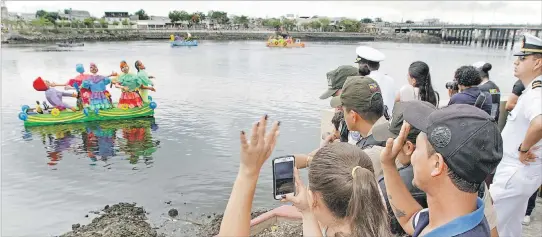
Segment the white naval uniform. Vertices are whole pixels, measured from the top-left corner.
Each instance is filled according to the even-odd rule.
[[[524,139],[531,121],[537,116],[542,114],[542,87],[533,89],[533,84],[542,83],[542,76],[539,76],[528,85],[519,98],[515,107],[508,116],[506,124],[501,134],[503,141],[503,157],[497,168],[490,190],[493,199],[498,221],[497,226],[499,236],[508,237],[521,236],[522,230],[522,222],[529,198],[542,183],[542,149],[535,152],[537,156],[536,161],[527,165],[522,164],[519,160],[519,153],[518,148]],[[534,146],[542,146],[542,140],[537,142]]]
[[[381,89],[384,104],[388,107],[387,111],[389,116],[391,117],[393,109],[393,107],[395,103],[395,98],[397,91],[395,85],[394,79],[391,77],[378,71],[371,71],[371,72],[368,76],[377,82]]]

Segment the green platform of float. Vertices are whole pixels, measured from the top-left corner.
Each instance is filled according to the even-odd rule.
[[[39,126],[60,124],[79,123],[97,121],[119,120],[146,117],[154,117],[154,110],[150,108],[149,104],[147,102],[143,107],[128,109],[124,109],[116,108],[116,103],[114,108],[105,110],[101,110],[96,115],[94,111],[88,110],[88,115],[87,117],[83,111],[78,111],[74,112],[70,110],[61,111],[58,116],[54,116],[51,114],[38,114],[28,115],[27,119],[24,122],[24,126]]]

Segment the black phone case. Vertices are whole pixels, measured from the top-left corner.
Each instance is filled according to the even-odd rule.
[[[273,182],[272,180],[273,186],[273,190],[272,195],[273,193],[273,199],[277,200],[281,200],[282,199],[277,199],[276,196],[275,189],[276,191],[275,180],[275,160],[277,159],[289,157],[294,157],[293,162],[294,163],[293,165],[295,169],[295,156],[291,155],[287,155],[285,156],[284,156],[273,158],[272,163],[272,168]],[[296,191],[295,188],[294,189],[294,195],[296,195]],[[295,175],[294,177],[294,187],[295,187]]]

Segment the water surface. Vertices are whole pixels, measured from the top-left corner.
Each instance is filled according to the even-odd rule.
[[[273,156],[312,151],[318,145],[321,108],[329,108],[329,101],[317,99],[327,88],[326,72],[344,64],[354,64],[356,44],[323,43],[311,42],[303,49],[280,49],[266,48],[262,42],[247,41],[227,42],[204,41],[196,48],[170,48],[167,42],[143,41],[111,43],[85,43],[84,47],[61,51],[55,50],[55,46],[34,45],[2,46],[2,99],[1,192],[2,236],[44,236],[61,234],[71,229],[71,224],[88,222],[84,215],[103,206],[123,201],[136,202],[146,208],[153,224],[164,221],[162,214],[174,206],[182,214],[191,212],[195,214],[224,211],[239,164],[239,131],[246,129],[264,113],[282,121],[280,138]],[[135,60],[143,60],[149,74],[156,77],[156,92],[151,94],[158,105],[154,119],[147,119],[26,129],[17,117],[22,104],[34,105],[36,100],[45,101],[44,94],[32,89],[32,81],[38,76],[50,81],[63,82],[76,75],[75,63],[83,63],[88,71],[89,62],[95,62],[103,75],[119,70],[120,60],[126,60],[132,68]],[[430,65],[434,87],[445,97],[445,82],[452,80],[456,67],[482,60],[494,64],[489,76],[500,86],[502,92],[509,92],[515,80],[513,76],[513,57],[511,51],[446,45],[434,45],[367,42],[387,55],[380,69],[395,78],[398,87],[405,84],[408,67],[412,61],[421,60]],[[258,183],[254,208],[267,208],[279,205],[272,197],[270,160],[264,167]],[[113,99],[118,99],[120,92],[112,88]],[[163,203],[173,201],[171,206]]]

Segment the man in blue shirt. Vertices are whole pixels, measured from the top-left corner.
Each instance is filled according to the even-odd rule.
[[[406,233],[414,237],[421,236],[429,237],[434,236],[473,236],[477,237],[490,236],[490,229],[484,214],[484,203],[478,196],[478,191],[488,174],[498,165],[503,155],[503,144],[499,129],[489,114],[473,106],[461,104],[451,105],[438,110],[420,101],[415,101],[406,106],[404,116],[405,121],[397,139],[388,139],[385,150],[381,154],[381,161],[388,198],[394,214]],[[395,166],[395,159],[402,150],[411,127],[421,130],[416,140],[416,146],[411,158],[414,174],[413,184],[426,193],[428,208],[423,209],[410,194]]]
[[[488,93],[482,92],[478,86],[482,80],[479,73],[475,67],[471,66],[462,66],[456,70],[455,75],[455,81],[457,82],[459,89],[459,93],[455,94],[450,98],[449,105],[454,104],[466,104],[474,106],[480,94],[484,93],[485,99],[481,100],[481,105],[477,106],[491,115],[492,113],[492,96]]]

